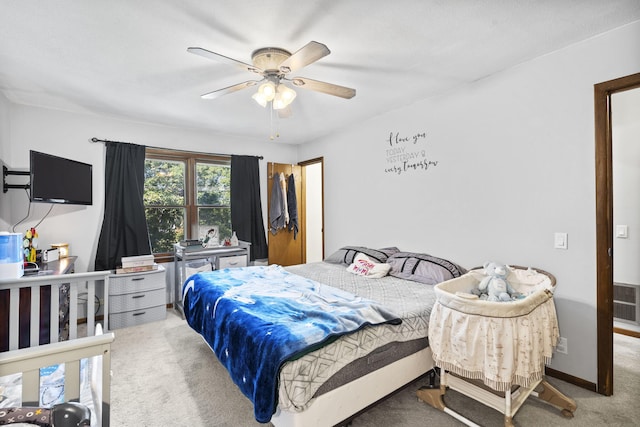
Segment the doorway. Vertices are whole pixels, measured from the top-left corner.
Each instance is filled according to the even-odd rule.
[[[323,158],[318,158],[301,163],[303,178],[303,186],[305,205],[305,245],[305,263],[322,261],[324,258],[324,239],[323,206],[324,202],[323,193]]]
[[[637,196],[640,192],[640,88],[616,92],[611,95],[613,203],[613,222],[614,226],[613,249],[613,286],[614,320],[613,332],[640,338],[640,262],[640,233],[640,200]],[[618,355],[614,343],[614,362]]]
[[[597,371],[597,392],[604,395],[609,396],[613,394],[613,238],[614,234],[613,213],[613,177],[611,95],[616,92],[620,92],[640,87],[640,73],[597,84],[594,87],[596,189],[596,256],[597,270],[596,274],[597,288],[597,340],[598,344]]]
[[[269,226],[271,226],[272,206],[272,200],[276,178],[285,180],[283,186],[279,189],[280,193],[285,195],[291,189],[290,185],[294,182],[297,207],[297,215],[298,233],[293,233],[290,227],[279,229],[274,233],[269,229],[268,234],[268,263],[285,266],[320,261],[324,258],[323,207],[323,157],[301,162],[296,165],[290,164],[268,163],[268,202]]]

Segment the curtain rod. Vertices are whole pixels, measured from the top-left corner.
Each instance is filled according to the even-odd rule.
[[[119,141],[106,140],[97,138],[93,136],[90,140],[91,143],[97,143],[99,142],[104,143],[108,142],[112,143],[116,143],[131,144],[131,143]],[[200,154],[216,155],[225,156],[230,156],[229,154],[215,153],[204,153],[204,152]],[[145,147],[157,149],[167,149],[166,147],[146,146]],[[263,156],[254,156],[261,160],[263,159]]]

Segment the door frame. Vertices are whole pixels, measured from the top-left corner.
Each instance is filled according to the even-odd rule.
[[[613,394],[613,229],[613,225],[612,146],[611,97],[613,93],[620,92],[640,87],[640,73],[627,76],[594,85],[595,143],[596,213],[596,259],[597,269],[596,273],[597,289],[597,392],[604,395],[609,396]]]

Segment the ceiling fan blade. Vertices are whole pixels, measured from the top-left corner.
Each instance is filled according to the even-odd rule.
[[[220,89],[201,95],[201,98],[206,99],[214,99],[227,94],[231,93],[253,86],[262,81],[263,80],[250,80],[244,82]]]
[[[330,52],[326,45],[315,41],[311,41],[306,45],[291,55],[291,56],[281,63],[279,67],[280,71],[286,74],[299,69],[316,61],[329,54]]]
[[[347,99],[353,98],[357,91],[354,89],[334,84],[324,82],[302,77],[296,77],[289,80],[297,87],[307,89]]]
[[[202,48],[196,47],[190,47],[186,49],[189,52],[206,58],[224,62],[247,71],[253,72],[259,74],[260,74],[264,71],[259,68],[255,67],[254,65],[248,64],[208,50]]]

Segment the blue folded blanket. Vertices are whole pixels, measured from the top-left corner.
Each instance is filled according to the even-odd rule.
[[[257,422],[268,423],[276,409],[278,397],[278,376],[281,365],[288,360],[294,359],[318,348],[342,335],[356,331],[365,326],[387,323],[400,324],[401,320],[378,303],[288,272],[278,265],[228,269],[210,272],[201,272],[190,277],[183,286],[184,313],[188,324],[206,340],[239,388],[254,403],[254,412]]]

